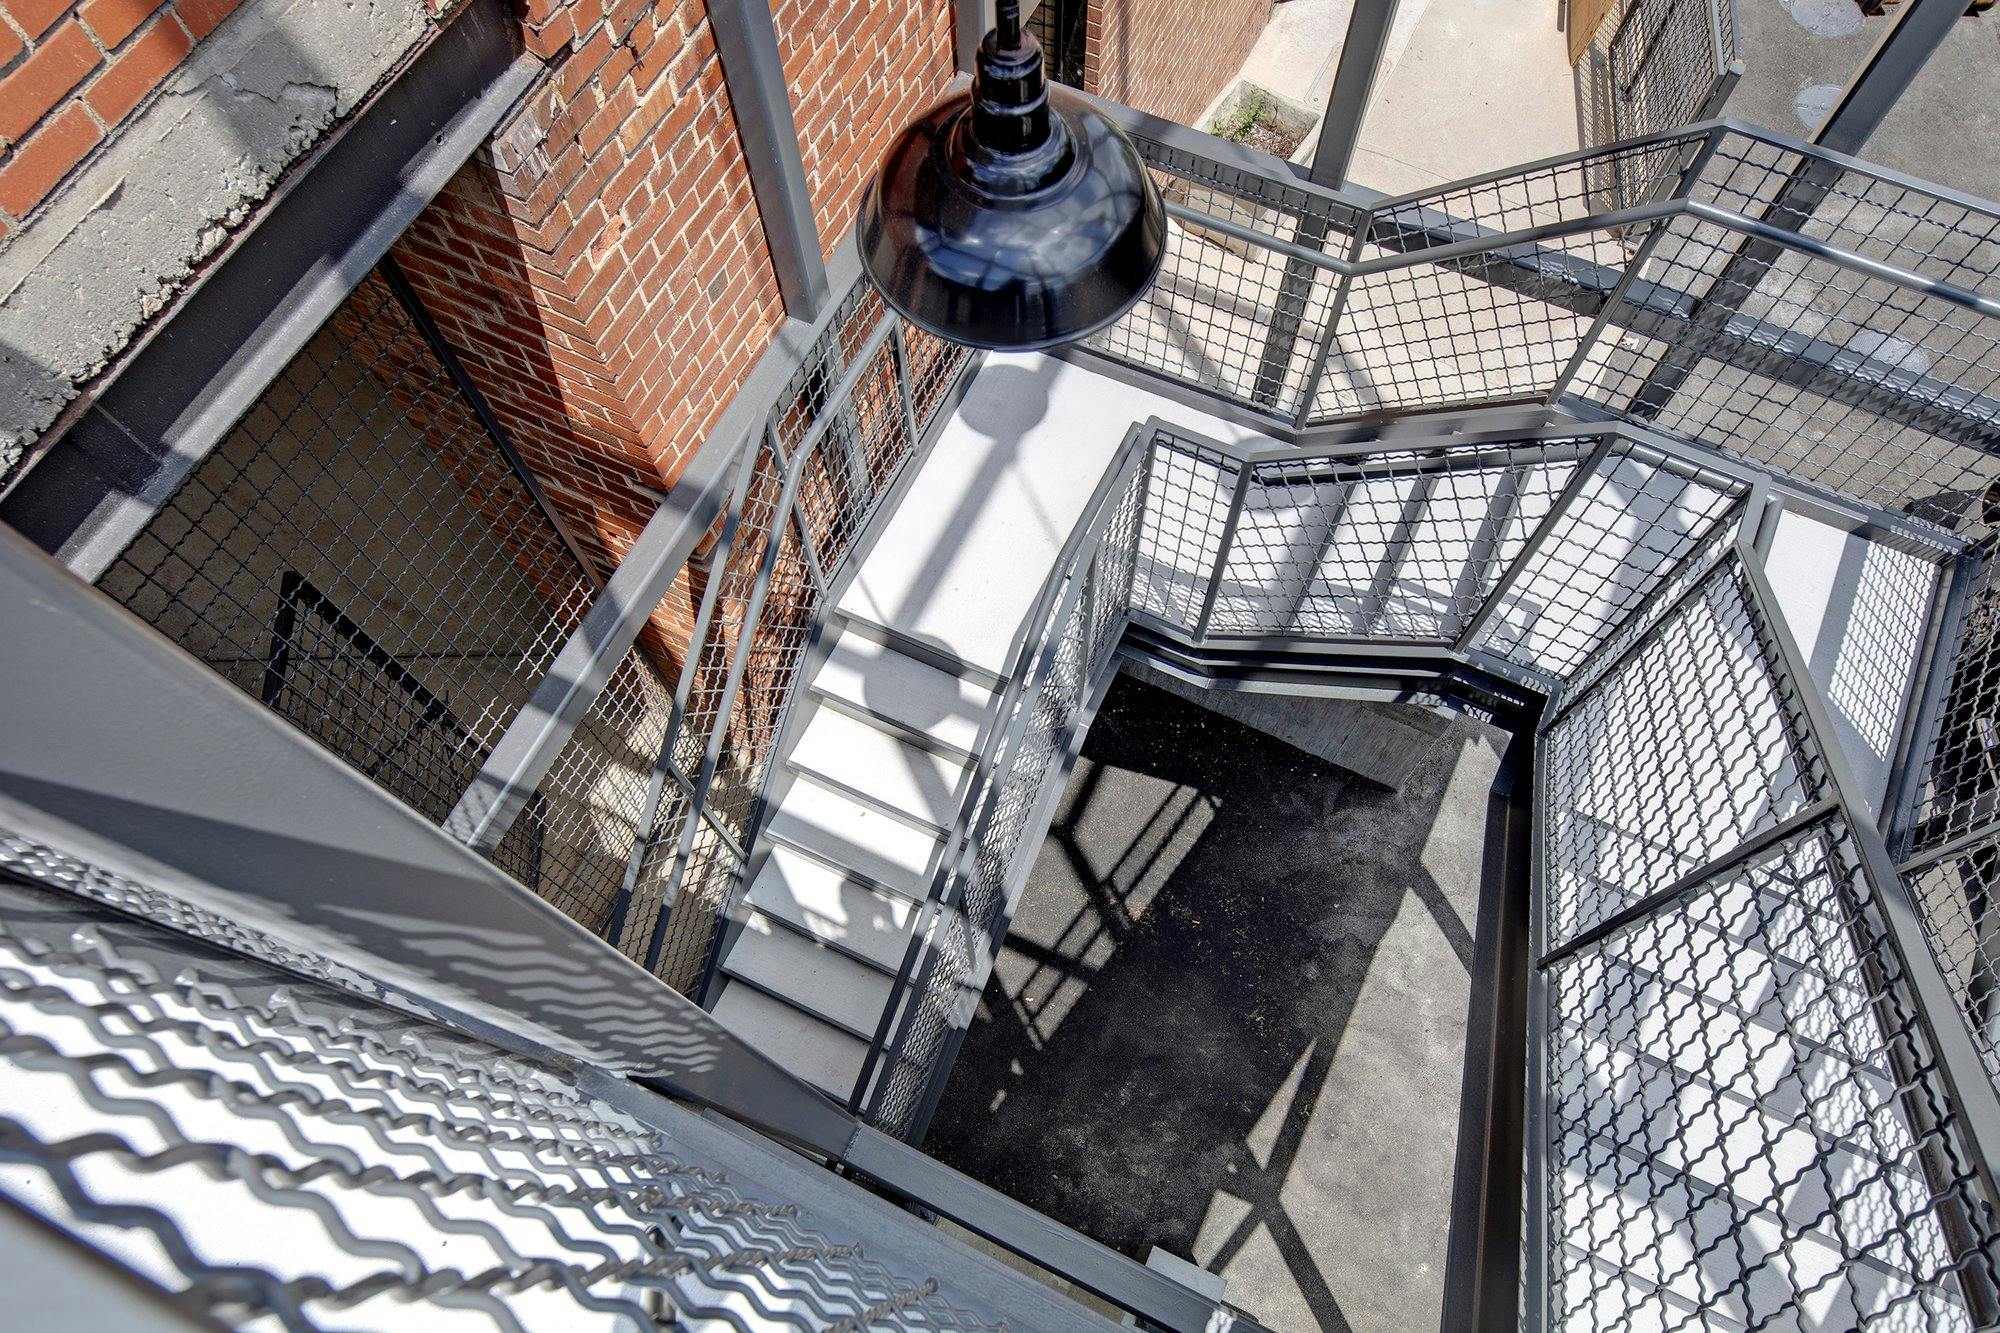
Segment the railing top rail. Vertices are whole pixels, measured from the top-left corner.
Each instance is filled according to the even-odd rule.
[[[1537,426],[1508,425],[1491,429],[1463,428],[1448,435],[1403,440],[1390,433],[1343,439],[1335,443],[1298,445],[1221,439],[1156,415],[1136,426],[1149,440],[1157,430],[1220,454],[1245,467],[1272,462],[1340,462],[1391,453],[1448,455],[1473,449],[1492,454],[1496,445],[1541,445],[1556,441],[1616,441],[1626,453],[1708,484],[1735,487],[1762,485],[1783,499],[1786,508],[1827,524],[1874,537],[1929,560],[1942,561],[1965,549],[1967,539],[1908,515],[1802,482],[1774,468],[1656,432],[1623,420],[1553,422]]]
[[[1508,166],[1394,196],[1380,196],[1370,205],[1376,213],[1398,210],[1414,203],[1567,166],[1580,166],[1655,145],[1679,142],[1688,144],[1731,135],[1836,166],[1844,171],[1916,191],[2000,220],[2000,203],[1822,146],[1783,132],[1725,116]]]
[[[1303,246],[1177,202],[1167,205],[1171,215],[1302,262],[1332,275],[1358,277],[1488,255],[1549,240],[1688,216],[1859,271],[1924,295],[1933,296],[1990,318],[2000,318],[2000,300],[1827,243],[1804,233],[1687,196],[1685,181],[1682,190],[1669,198],[1642,205],[1542,223],[1505,232],[1486,232],[1476,223],[1450,219],[1451,230],[1469,233],[1445,244],[1387,254],[1358,262]],[[1386,207],[1371,214],[1364,231],[1372,237],[1374,220],[1395,210]]]

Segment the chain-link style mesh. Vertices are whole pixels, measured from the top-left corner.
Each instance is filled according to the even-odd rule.
[[[1991,1326],[1996,1274],[1993,1216],[1940,1079],[1927,1029],[1909,1003],[1875,889],[1858,869],[1847,829],[1833,817],[1738,865],[1720,869],[1655,911],[1547,968],[1545,1250],[1527,1261],[1546,1266],[1547,1328],[1829,1328],[1968,1329]]]
[[[388,282],[371,273],[99,578],[99,587],[431,820],[446,818],[589,605],[595,589],[520,476],[511,467]],[[622,877],[669,702],[651,659],[635,649],[497,850],[495,862],[581,922],[600,928]]]
[[[808,1214],[790,1200],[715,1164],[687,1136],[700,1126],[695,1116],[663,1103],[657,1123],[643,1123],[579,1090],[572,1077],[321,984],[106,911],[77,897],[0,878],[0,1042],[11,1073],[0,1093],[0,1193],[155,1282],[181,1310],[234,1326],[432,1328],[447,1320],[503,1329],[604,1327],[991,1328],[1003,1321],[968,1311],[851,1215]]]

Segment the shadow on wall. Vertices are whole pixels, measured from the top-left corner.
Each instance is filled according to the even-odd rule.
[[[1311,1318],[1322,1328],[1348,1328],[1342,1300],[1376,1304],[1385,1288],[1338,1268],[1340,1232],[1373,1206],[1435,1242],[1440,1282],[1474,904],[1443,889],[1424,864],[1453,764],[1434,765],[1400,793],[1380,787],[1127,677],[1114,685],[1045,845],[924,1146],[931,1154],[1135,1258],[1157,1245],[1223,1272],[1250,1246],[1273,1246]],[[1323,1183],[1326,1121],[1314,1117],[1385,936],[1405,909],[1428,916],[1440,936],[1417,1008],[1436,1002],[1457,1016],[1425,1031],[1427,1051],[1451,1072],[1437,1161],[1366,1167],[1339,1199]],[[1392,1075],[1363,1113],[1417,1119],[1424,1110],[1387,1104],[1408,1088]]]

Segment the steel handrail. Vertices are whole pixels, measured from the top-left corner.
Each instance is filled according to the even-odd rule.
[[[914,929],[847,1105],[855,1111],[868,1104],[872,1113],[886,1087],[886,1078],[871,1088],[887,1058],[900,1055],[908,1032],[904,1031],[891,1045],[890,1032],[907,1028],[901,1016],[912,997],[919,996],[935,964],[934,934],[937,921],[946,911],[961,910],[966,889],[965,858],[976,844],[975,823],[980,832],[990,823],[990,807],[982,808],[983,797],[993,787],[995,766],[1000,754],[1013,755],[1030,710],[1019,706],[1031,679],[1040,679],[1041,645],[1062,617],[1050,614],[1088,553],[1101,538],[1109,502],[1140,456],[1142,440],[1150,450],[1151,431],[1135,424],[1116,451],[1021,623],[1034,628],[1021,636],[1010,654],[1005,684],[992,716],[1000,731],[981,747],[925,898],[924,915]]]

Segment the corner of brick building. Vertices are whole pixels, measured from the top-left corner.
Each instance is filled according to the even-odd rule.
[[[649,492],[671,488],[785,318],[704,3],[694,0],[647,5],[638,0],[527,0],[522,40],[552,71],[398,241],[393,253],[600,573],[614,569],[656,507]],[[872,0],[844,6],[785,0],[774,15],[824,253],[848,230],[870,171],[890,135],[942,92],[952,76],[950,0]],[[657,656],[678,660],[687,640],[699,587],[676,587],[646,635]]]
[[[704,7],[698,0],[667,3],[532,0],[524,18],[524,44],[551,65],[550,73],[393,247],[395,257],[600,574],[614,570],[655,510],[652,492],[671,488],[784,317]],[[658,653],[677,659],[685,645],[697,589],[676,588],[647,635]]]
[[[1270,18],[1274,0],[1086,0],[1084,90],[1187,126],[1232,82]]]
[[[943,95],[953,77],[953,20],[951,0],[774,0],[773,23],[787,80],[822,251],[828,255],[853,224],[868,180],[892,136]]]

